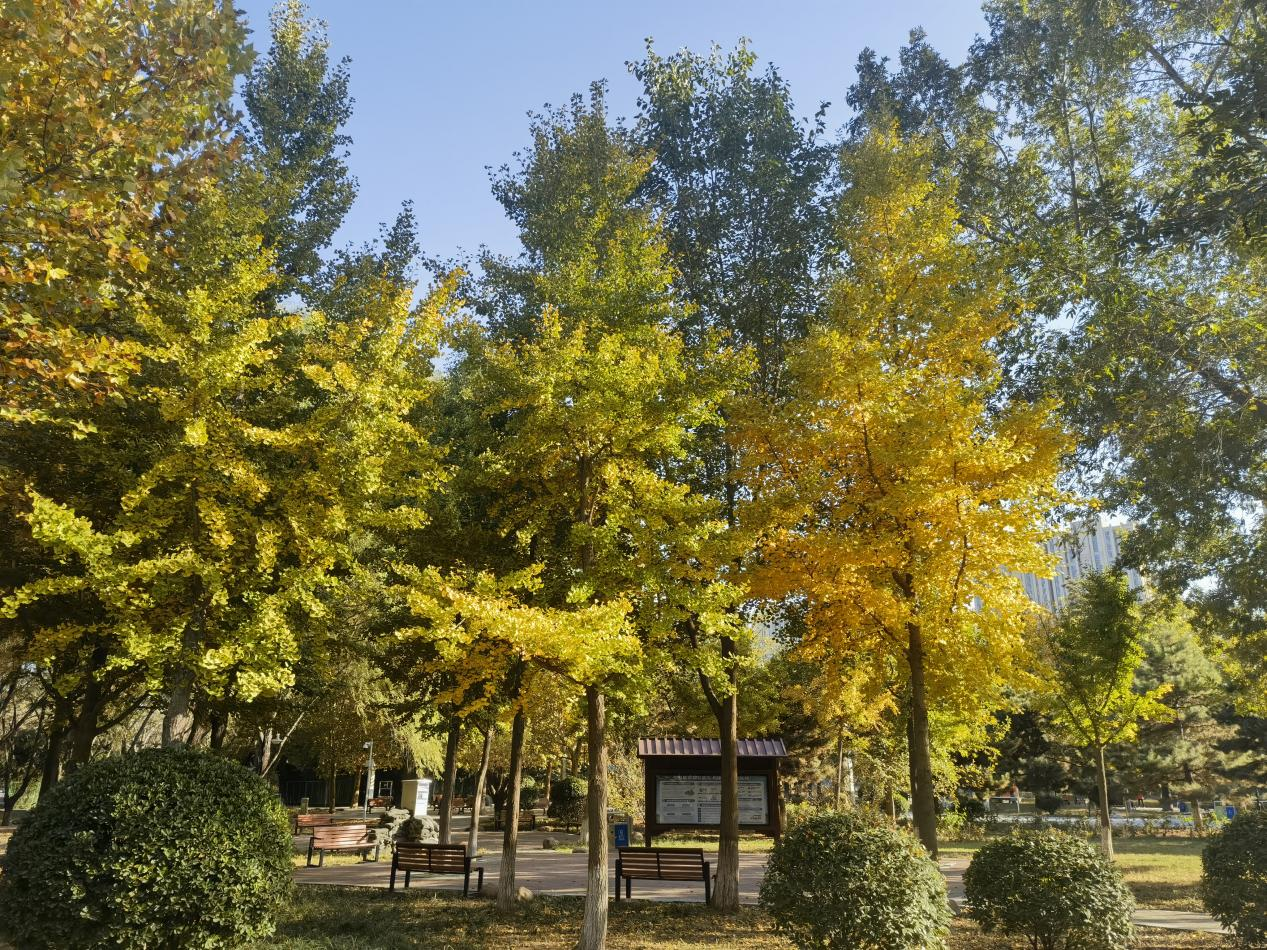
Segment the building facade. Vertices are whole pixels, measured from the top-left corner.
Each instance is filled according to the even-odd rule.
[[[1129,525],[1113,525],[1102,521],[1095,524],[1086,525],[1050,540],[1047,544],[1048,551],[1058,557],[1051,578],[1042,578],[1032,574],[1022,574],[1021,578],[1026,594],[1036,603],[1052,611],[1060,609],[1069,599],[1071,585],[1088,573],[1102,571],[1114,565],[1120,557],[1120,541],[1129,531]],[[1131,589],[1140,589],[1144,585],[1141,577],[1133,568],[1126,571]]]

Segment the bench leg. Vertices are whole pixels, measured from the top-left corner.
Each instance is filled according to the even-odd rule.
[[[312,839],[310,839],[307,852],[306,862],[306,866],[310,867],[312,866],[313,848],[313,843]]]
[[[617,858],[615,865],[615,878],[614,882],[615,886],[615,901],[619,902],[620,898],[621,884],[621,878],[622,864],[620,858]]]
[[[482,886],[483,888],[485,870],[482,866],[477,868],[477,893],[482,892]]]
[[[468,865],[464,873],[464,881],[463,894],[464,898],[469,896],[470,880],[471,870]]]
[[[396,882],[397,868],[397,862],[393,857],[389,881],[389,891],[394,891]]]
[[[711,905],[711,883],[709,871],[709,863],[704,863],[704,875],[705,905]]]
[[[405,874],[405,886],[406,890],[410,885],[411,881],[411,877],[412,871],[408,869]]]

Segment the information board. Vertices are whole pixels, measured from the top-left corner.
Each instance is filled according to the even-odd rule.
[[[657,777],[657,799],[656,822],[664,826],[720,825],[721,778],[717,775],[661,775]],[[766,825],[769,819],[767,778],[763,775],[740,775],[738,787],[739,809],[739,824],[744,825]]]

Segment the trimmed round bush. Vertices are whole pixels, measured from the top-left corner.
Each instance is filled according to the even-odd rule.
[[[1057,793],[1049,791],[1042,791],[1035,794],[1035,805],[1037,810],[1050,815],[1054,815],[1059,811],[1063,804],[1062,796]]]
[[[975,854],[963,878],[970,916],[984,931],[1025,936],[1036,950],[1116,950],[1130,946],[1133,935],[1132,916],[1135,903],[1118,870],[1090,843],[1055,829],[1023,831],[987,844]]]
[[[793,824],[774,847],[760,891],[761,905],[771,914],[781,932],[799,948],[856,948],[860,950],[921,950],[944,947],[950,917],[944,880],[936,864],[911,836],[887,827],[873,825],[853,813],[825,812],[808,816]]]
[[[277,908],[291,893],[292,841],[285,808],[264,780],[236,763],[208,753],[183,748],[145,750],[90,763],[53,789],[18,827],[9,844],[0,879],[0,926],[15,944],[24,948],[83,948],[236,947],[273,933]]]
[[[1210,839],[1203,852],[1200,894],[1206,909],[1230,932],[1237,945],[1245,947],[1267,946],[1267,811],[1260,809],[1240,812]]]

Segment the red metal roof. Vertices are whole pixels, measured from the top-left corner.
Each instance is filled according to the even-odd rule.
[[[652,756],[721,756],[721,744],[719,739],[700,738],[664,737],[660,738],[639,738],[637,755],[641,758]],[[782,758],[788,755],[782,738],[763,739],[738,739],[738,755],[742,757],[761,757]]]

